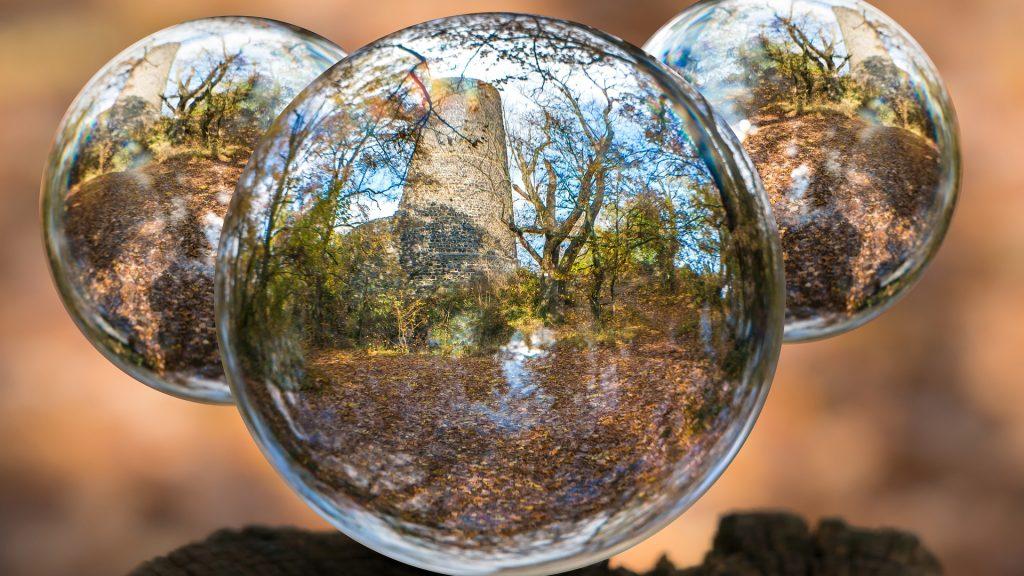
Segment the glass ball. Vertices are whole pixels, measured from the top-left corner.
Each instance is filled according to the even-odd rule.
[[[383,554],[426,569],[453,574],[554,573],[598,561],[651,535],[694,501],[723,470],[747,434],[763,402],[781,344],[783,297],[781,254],[766,197],[736,139],[695,92],[637,48],[578,24],[536,16],[479,13],[426,22],[375,41],[336,65],[301,93],[267,131],[243,174],[226,219],[218,266],[217,308],[221,347],[233,392],[252,433],[276,467],[305,500],[340,530]]]
[[[117,55],[94,76],[75,99],[59,127],[44,176],[42,191],[45,241],[52,273],[66,308],[88,339],[111,361],[134,378],[158,390],[187,399],[210,402],[232,402],[217,348],[213,298],[214,266],[220,229],[237,180],[260,134],[302,88],[345,55],[340,48],[311,32],[273,20],[241,17],[220,17],[187,22],[153,33]]]
[[[786,342],[829,337],[857,327],[881,314],[913,285],[937,251],[949,225],[960,186],[960,159],[957,123],[953,106],[933,63],[909,34],[885,14],[859,0],[707,0],[692,6],[660,30],[645,44],[645,49],[691,82],[735,131],[760,172],[781,234],[787,283]]]

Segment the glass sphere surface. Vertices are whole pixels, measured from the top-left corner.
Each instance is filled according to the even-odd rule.
[[[782,237],[787,284],[786,342],[808,340],[836,335],[859,326],[881,314],[913,285],[939,248],[952,217],[960,185],[960,155],[955,112],[935,66],[914,39],[893,20],[861,0],[707,0],[691,6],[653,36],[644,49],[673,68],[698,89],[737,134],[758,169]]]
[[[338,47],[311,32],[277,21],[244,17],[218,17],[181,23],[149,35],[113,58],[88,83],[69,108],[59,128],[44,175],[42,192],[45,242],[53,275],[67,309],[85,335],[106,357],[131,376],[160,391],[192,400],[224,403],[232,401],[217,349],[213,299],[214,265],[222,221],[237,179],[261,133],[300,90],[345,55]]]
[[[782,341],[783,281],[777,233],[755,172],[736,140],[695,91],[636,47],[581,25],[543,17],[480,13],[425,22],[371,43],[331,68],[298,96],[267,131],[243,174],[225,222],[217,270],[217,322],[228,378],[250,430],[273,464],[308,503],[343,532],[382,553],[420,567],[451,574],[556,573],[598,561],[645,538],[677,516],[717,478],[744,440],[763,402]]]

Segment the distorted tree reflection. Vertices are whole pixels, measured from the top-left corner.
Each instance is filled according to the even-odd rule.
[[[658,323],[669,322],[677,339],[699,340],[700,313],[725,315],[719,295],[727,279],[721,248],[724,222],[717,188],[677,112],[654,84],[635,74],[626,55],[600,49],[567,31],[528,22],[500,20],[422,31],[433,41],[474,51],[455,78],[418,54],[416,37],[359,55],[334,70],[327,89],[286,113],[267,136],[275,144],[258,152],[247,184],[266,191],[256,220],[239,223],[249,229],[236,287],[249,326],[261,327],[248,341],[286,364],[299,366],[305,351],[330,347],[449,354],[493,354],[516,330],[528,335],[541,324],[577,335],[580,341],[625,342],[656,333]],[[504,233],[514,238],[510,256],[518,270],[491,269],[430,280],[411,268],[408,242],[444,242],[407,216],[414,186],[447,186],[442,182],[409,181],[414,154],[446,154],[444,145],[476,152],[457,155],[454,179],[495,171],[485,149],[501,149],[507,175],[482,185],[498,187],[511,209],[502,221],[465,220],[447,232],[482,237],[481,242],[500,252]],[[504,142],[492,145],[461,124],[492,88],[500,97]],[[431,218],[460,218],[460,199],[430,201]],[[452,111],[443,106],[444,98],[465,98],[465,107]],[[485,70],[509,70],[484,82],[471,76]],[[441,142],[439,151],[429,152],[426,140]],[[505,212],[501,200],[494,208],[495,219]],[[519,50],[525,37],[530,38],[531,51]]]
[[[883,123],[912,130],[922,135],[931,134],[932,127],[914,93],[907,70],[901,69],[891,55],[906,49],[887,26],[877,21],[865,10],[835,7],[835,19],[824,19],[812,10],[795,4],[785,13],[768,7],[762,19],[753,23],[760,31],[753,46],[740,49],[737,58],[740,70],[729,82],[750,86],[747,105],[762,114],[793,113],[798,115],[823,109],[838,111],[851,115],[869,113]],[[722,63],[707,62],[708,72]]]

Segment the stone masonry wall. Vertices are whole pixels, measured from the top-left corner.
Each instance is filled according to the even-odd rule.
[[[144,56],[133,68],[115,103],[115,107],[122,104],[132,98],[141,98],[152,112],[158,112],[162,108],[161,95],[163,95],[170,72],[180,46],[180,43],[168,43],[149,48]]]
[[[877,31],[866,21],[865,16],[861,11],[844,7],[835,7],[833,10],[842,35],[846,51],[850,57],[849,68],[857,74],[868,61],[880,60],[891,64],[891,58]]]

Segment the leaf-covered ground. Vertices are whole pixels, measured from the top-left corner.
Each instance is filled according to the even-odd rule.
[[[763,118],[754,123],[759,127],[743,142],[760,172],[781,232],[787,282],[787,314],[790,320],[801,320],[825,313],[845,314],[858,312],[899,287],[899,283],[887,287],[882,281],[910,259],[925,239],[940,173],[938,153],[932,142],[914,132],[894,127],[881,126],[834,112],[817,112],[793,118]]]
[[[311,388],[296,392],[269,393],[266,387],[253,387],[256,400],[288,452],[311,471],[320,485],[392,518],[397,528],[432,538],[451,537],[473,548],[489,548],[508,535],[534,541],[570,535],[600,515],[643,506],[665,490],[667,480],[680,480],[703,466],[699,449],[718,438],[732,409],[733,385],[721,383],[709,359],[695,360],[692,348],[664,342],[576,349],[558,343],[544,354],[511,345],[494,356],[451,358],[424,354],[372,355],[365,352],[321,350],[307,360]]]
[[[122,342],[112,337],[108,344],[158,375],[180,373],[182,377],[220,378],[222,373],[217,348],[213,308],[213,264],[221,223],[243,164],[181,154],[140,168],[97,176],[73,188],[66,201],[66,232],[73,263],[71,269],[105,323],[122,335]]]

